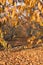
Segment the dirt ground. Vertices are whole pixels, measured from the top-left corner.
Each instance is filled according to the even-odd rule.
[[[0,65],[43,65],[43,47],[38,47],[40,48],[28,49],[22,50],[14,51],[14,48],[13,50],[9,50],[5,51],[7,50],[1,51],[0,52]]]

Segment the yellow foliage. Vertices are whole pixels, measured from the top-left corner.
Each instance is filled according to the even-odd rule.
[[[3,34],[1,28],[0,30],[0,43],[5,49],[7,47],[7,43],[3,38]]]
[[[43,22],[40,22],[40,26],[43,26]]]
[[[2,3],[2,0],[0,0],[0,3]]]
[[[42,8],[42,6],[40,2],[39,1],[38,6],[39,10],[43,9]]]
[[[2,0],[2,1],[3,6],[6,2],[6,0]]]
[[[37,44],[41,43],[42,41],[40,38],[37,42]]]
[[[41,11],[42,13],[43,15],[43,6]]]
[[[10,4],[11,6],[13,4],[13,0],[8,0],[8,1]]]
[[[16,27],[18,22],[16,21],[12,21],[11,24],[13,27]]]
[[[5,48],[7,48],[7,43],[4,39],[0,38],[0,44]]]
[[[6,0],[0,0],[0,4],[1,2],[3,6],[6,2]]]
[[[30,0],[29,6],[32,7],[35,5],[37,0]]]

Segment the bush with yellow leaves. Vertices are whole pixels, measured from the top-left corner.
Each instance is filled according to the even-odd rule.
[[[8,36],[9,38],[8,39],[11,37],[10,41],[12,39],[15,39],[15,37],[19,36],[19,34],[20,34],[20,36],[22,35],[22,37],[26,37],[27,39],[26,39],[27,40],[26,42],[27,42],[28,44],[30,44],[31,47],[32,45],[34,46],[36,44],[36,45],[43,42],[43,31],[42,30],[43,30],[43,6],[39,0],[24,0],[24,3],[25,5],[22,6],[22,5],[17,6],[17,3],[15,3],[13,4],[13,0],[8,0],[9,3],[8,5],[6,5],[6,0],[2,0],[0,1],[2,4],[1,5],[2,7],[0,7],[0,14],[1,14],[0,21],[3,25],[2,27],[3,27],[2,31],[3,31],[3,29],[4,29],[4,32],[3,33],[4,33],[4,35],[6,37]],[[5,39],[0,37],[0,42],[4,47],[7,47],[7,44],[6,41],[4,40]],[[0,36],[1,36],[2,34],[1,34],[2,32],[0,33]],[[3,9],[3,6],[4,6],[4,9]],[[4,29],[4,26],[5,26],[5,29]],[[11,30],[14,30],[13,32]],[[37,41],[34,43],[34,41]],[[22,33],[20,34],[20,32]],[[13,38],[12,36],[14,36]],[[20,27],[22,27],[20,28]],[[1,28],[0,29],[1,30]],[[19,31],[20,30],[20,32]],[[7,31],[5,32],[5,31]],[[10,34],[10,33],[12,33]],[[15,33],[13,34],[13,33]],[[5,4],[5,5],[4,5]],[[2,22],[3,22],[3,23]],[[7,26],[6,26],[7,25]],[[21,30],[20,29],[21,29]],[[28,30],[28,31],[27,31]],[[9,36],[8,35],[9,35]],[[15,44],[14,45],[15,45]],[[29,46],[29,45],[28,45]]]

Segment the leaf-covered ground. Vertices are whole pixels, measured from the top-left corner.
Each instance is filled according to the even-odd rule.
[[[12,1],[10,0],[8,1],[9,3],[10,4],[6,3],[6,0],[2,1],[4,0],[1,0],[0,3],[0,46],[6,48],[12,48],[16,46],[27,45],[28,48],[30,48],[38,46],[43,45],[43,1],[37,0],[32,1],[34,0],[32,0],[28,1],[30,0],[25,0],[21,3],[22,2],[16,2],[18,3],[14,2],[12,3],[13,0]],[[19,4],[19,5],[16,4],[20,3]],[[24,6],[23,4],[24,2]]]
[[[39,47],[39,48],[30,49],[20,50],[19,51],[9,50],[5,51],[7,50],[3,51],[0,51],[0,65],[43,65],[43,47]]]

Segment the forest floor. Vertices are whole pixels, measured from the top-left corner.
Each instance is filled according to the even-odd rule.
[[[15,51],[13,50],[15,49],[9,50],[5,51],[7,50],[0,51],[0,65],[43,65],[43,47],[37,47],[39,48],[27,49],[22,50],[24,49],[21,50]]]

